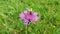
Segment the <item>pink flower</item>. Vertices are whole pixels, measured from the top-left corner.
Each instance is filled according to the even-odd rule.
[[[24,20],[24,24],[28,25],[32,22],[37,22],[39,18],[38,13],[36,12],[33,13],[32,11],[26,10],[25,9],[24,13],[21,13],[20,16],[21,19]]]

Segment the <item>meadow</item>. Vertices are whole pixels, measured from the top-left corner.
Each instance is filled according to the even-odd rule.
[[[60,0],[0,0],[0,34],[60,34]],[[35,12],[35,11],[38,12],[38,13],[40,17],[40,20],[39,18],[38,22],[34,23],[36,24],[32,23],[29,25],[24,25],[24,21],[22,20],[20,20],[19,15],[22,11],[23,13],[26,8],[32,8],[32,11]]]

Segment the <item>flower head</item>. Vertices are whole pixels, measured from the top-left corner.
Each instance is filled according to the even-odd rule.
[[[24,24],[28,25],[29,24],[32,22],[37,22],[39,18],[39,17],[37,12],[33,12],[27,9],[27,10],[24,11],[24,13],[21,13],[20,16],[21,19],[24,20]]]

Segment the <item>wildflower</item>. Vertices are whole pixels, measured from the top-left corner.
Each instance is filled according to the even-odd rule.
[[[25,22],[23,23],[27,25],[30,24],[32,22],[37,22],[39,18],[38,13],[37,12],[33,12],[27,9],[28,10],[23,11],[25,12],[20,14],[20,18]]]

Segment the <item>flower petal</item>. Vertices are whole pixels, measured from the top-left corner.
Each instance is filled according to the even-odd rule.
[[[28,13],[27,9],[26,11],[25,9],[24,13]]]
[[[37,22],[39,18],[38,17],[34,17],[32,20],[33,22]]]
[[[24,22],[25,25],[28,25],[29,23],[29,21],[25,19]]]
[[[38,14],[39,13],[35,12],[34,11],[33,16],[37,16]]]
[[[25,19],[25,17],[24,13],[21,13],[20,16],[21,19]]]

